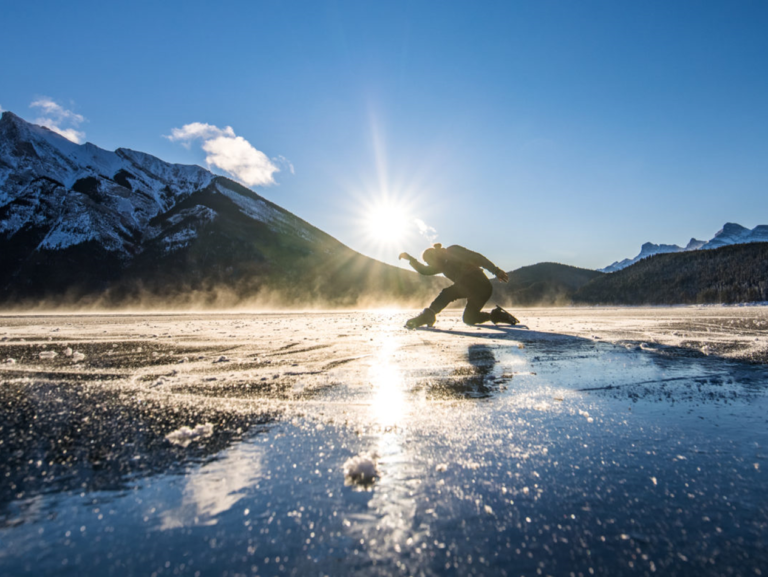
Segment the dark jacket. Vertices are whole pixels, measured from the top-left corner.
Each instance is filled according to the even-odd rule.
[[[502,271],[484,256],[458,245],[453,245],[446,248],[435,248],[436,257],[434,265],[425,265],[415,259],[409,261],[410,265],[419,273],[425,275],[435,275],[441,273],[454,282],[458,282],[467,275],[482,274],[481,267],[498,276]]]

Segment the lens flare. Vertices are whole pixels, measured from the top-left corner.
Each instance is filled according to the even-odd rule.
[[[366,234],[372,242],[378,245],[384,245],[395,246],[401,244],[409,233],[412,226],[413,219],[409,215],[407,209],[403,206],[388,200],[380,200],[369,207],[364,223]]]

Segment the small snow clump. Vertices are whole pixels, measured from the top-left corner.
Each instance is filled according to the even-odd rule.
[[[39,354],[39,358],[42,359],[53,359],[58,355],[56,352],[52,351],[44,351]]]
[[[85,357],[86,356],[82,353],[78,352],[74,352],[72,355],[72,360],[76,363],[82,361]]]
[[[379,476],[377,464],[377,454],[364,453],[359,455],[352,457],[345,462],[343,467],[346,485],[355,485],[363,487],[368,487],[373,484]]]
[[[178,445],[185,448],[192,442],[204,437],[210,437],[213,433],[214,426],[210,423],[200,424],[193,428],[186,426],[182,426],[181,428],[166,435],[166,439],[173,444]]]
[[[68,357],[71,357],[73,353],[73,350],[69,347],[67,347],[63,352],[64,355]]]

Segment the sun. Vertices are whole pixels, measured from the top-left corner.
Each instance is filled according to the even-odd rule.
[[[412,221],[407,207],[403,204],[390,199],[380,199],[368,206],[364,219],[364,230],[370,241],[379,246],[395,246],[400,244],[404,241],[410,232]]]

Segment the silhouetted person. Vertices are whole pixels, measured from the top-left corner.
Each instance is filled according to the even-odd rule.
[[[407,253],[400,253],[399,258],[408,260],[411,266],[422,275],[434,275],[442,273],[455,283],[442,291],[435,300],[419,315],[407,321],[406,327],[411,329],[424,325],[434,326],[437,314],[453,301],[464,298],[468,300],[462,319],[466,324],[473,325],[491,321],[495,324],[503,323],[514,325],[520,322],[505,310],[498,306],[489,313],[481,309],[492,295],[492,285],[480,268],[486,269],[503,282],[508,282],[508,275],[484,256],[458,245],[442,248],[441,244],[437,243],[427,249],[421,254],[426,266]]]

